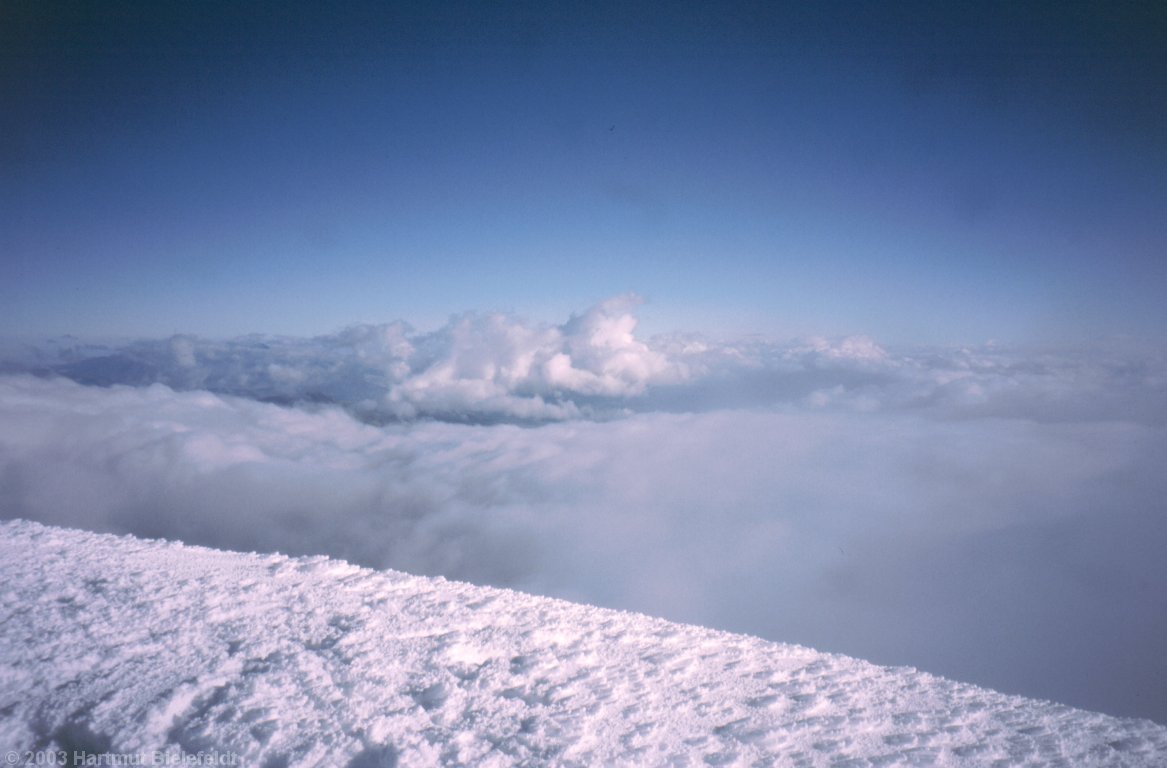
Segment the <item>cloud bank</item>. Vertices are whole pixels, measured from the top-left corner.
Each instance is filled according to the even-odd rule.
[[[198,389],[281,403],[327,402],[341,404],[368,418],[385,420],[427,417],[458,421],[510,419],[520,421],[559,420],[581,416],[580,402],[611,403],[643,394],[649,385],[683,380],[684,367],[635,337],[637,297],[613,298],[559,325],[534,325],[501,313],[464,313],[437,331],[417,334],[406,322],[351,327],[337,334],[309,339],[249,336],[220,342],[179,335],[165,340],[145,340],[114,348],[84,348],[76,345],[26,354],[25,365],[9,362],[8,369],[28,368],[28,358],[40,361],[41,368],[92,385],[160,383],[182,391]]]
[[[432,419],[462,423],[531,423],[621,416],[631,412],[697,412],[728,408],[786,407],[853,410],[914,410],[961,418],[993,416],[1059,421],[1131,419],[1162,422],[1167,411],[1167,360],[1160,349],[1001,350],[993,347],[887,350],[868,337],[841,338],[714,340],[693,333],[637,338],[636,296],[624,296],[603,302],[559,325],[539,325],[502,313],[464,313],[435,331],[419,332],[404,322],[352,326],[336,334],[309,338],[250,336],[218,341],[183,335],[114,345],[86,344],[72,338],[0,351],[0,371],[61,375],[83,384],[144,386],[156,383],[181,391],[201,390],[287,405],[337,404],[370,423]]]
[[[502,314],[464,314],[436,332],[416,333],[403,323],[353,327],[337,335],[306,340],[247,337],[222,342],[180,337],[98,349],[40,348],[12,366],[35,372],[0,376],[0,515],[91,529],[158,536],[235,549],[335,555],[366,565],[512,587],[795,642],[1113,713],[1167,718],[1160,682],[1167,673],[1167,564],[1165,372],[1162,356],[1144,350],[1092,349],[1024,354],[996,349],[889,350],[866,338],[720,342],[695,336],[635,337],[634,302],[618,299],[553,326],[535,326]]]

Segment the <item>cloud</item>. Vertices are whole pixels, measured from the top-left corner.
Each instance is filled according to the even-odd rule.
[[[642,395],[651,384],[683,379],[686,373],[679,365],[635,336],[637,297],[628,296],[607,300],[560,325],[534,325],[504,313],[464,313],[434,332],[418,333],[405,323],[353,326],[339,333],[307,339],[253,336],[217,341],[181,335],[162,340],[141,340],[117,346],[57,344],[15,355],[8,353],[2,370],[52,372],[85,384],[142,386],[158,382],[179,390],[203,390],[284,404],[312,402],[337,403],[370,420],[432,418],[460,421],[491,420],[544,421],[577,418],[581,413]]]
[[[373,424],[335,405],[280,406],[246,398],[161,385],[96,387],[26,375],[0,376],[0,510],[3,516],[246,550],[331,554],[361,563],[502,585],[797,642],[1119,714],[1144,714],[1167,720],[1157,683],[1167,671],[1160,649],[1167,643],[1167,569],[1160,554],[1166,546],[1167,427],[1151,413],[1158,369],[1087,354],[1026,361],[991,352],[953,350],[910,356],[875,352],[867,342],[712,343],[680,338],[638,343],[619,310],[604,309],[560,327],[532,328],[498,316],[467,316],[442,329],[461,341],[396,326],[351,328],[343,345],[246,340],[214,345],[168,341],[173,366],[196,377],[289,368],[288,380],[330,382],[363,397],[374,367],[405,361],[409,374],[378,374],[401,383],[433,369],[436,391],[462,380],[499,387],[485,395],[530,402],[548,384],[536,361],[553,350],[646,410],[598,420],[575,418],[532,426],[463,424],[426,419]],[[669,391],[689,406],[707,396],[708,407],[670,412]],[[484,393],[454,388],[451,402],[464,407]],[[648,368],[617,360],[621,349]],[[258,355],[262,343],[278,348],[278,356]],[[492,354],[474,356],[480,338]],[[522,352],[540,349],[527,368]]]
[[[232,549],[331,554],[364,564],[519,588],[806,644],[1116,713],[1167,716],[1153,683],[1167,671],[1158,649],[1167,643],[1166,593],[1167,489],[1167,363],[1161,350],[1134,345],[1053,350],[978,348],[890,349],[869,338],[717,339],[693,333],[637,337],[636,298],[621,296],[554,324],[535,324],[503,313],[464,313],[425,333],[403,322],[356,326],[315,338],[252,336],[217,341],[188,336],[115,344],[67,338],[31,347],[5,346],[0,387],[0,514],[66,525],[171,538]]]
[[[469,313],[453,319],[443,330],[416,339],[418,353],[403,359],[399,378],[390,385],[383,402],[397,416],[438,415],[443,416],[471,413],[500,414],[529,420],[573,418],[581,413],[574,397],[629,398],[642,394],[650,383],[682,375],[668,359],[633,336],[637,321],[631,310],[638,302],[633,296],[606,301],[560,326],[533,327],[501,314],[480,315]]]
[[[84,384],[145,386],[156,382],[180,391],[203,390],[281,404],[337,404],[370,423],[432,419],[463,423],[536,423],[653,412],[699,412],[728,408],[804,408],[856,411],[920,411],[946,418],[1031,418],[1047,421],[1116,420],[1163,423],[1167,412],[1167,363],[1160,349],[1009,350],[992,347],[888,350],[869,337],[717,340],[694,334],[672,334],[646,339],[636,336],[638,298],[628,295],[606,301],[557,325],[534,324],[503,313],[464,313],[435,331],[419,332],[404,322],[354,326],[335,334],[310,338],[247,336],[221,341],[185,336],[101,346],[68,338],[15,353],[6,347],[0,370],[59,374]]]

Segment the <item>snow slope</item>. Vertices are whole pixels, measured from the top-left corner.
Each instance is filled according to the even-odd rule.
[[[250,555],[14,522],[0,525],[0,751],[23,762],[26,750],[61,749],[78,764],[140,759],[263,766],[740,764],[745,765],[1167,765],[1167,728],[1148,721],[1126,720],[1002,694],[907,669],[890,669],[814,650],[502,590],[360,568],[332,559]]]

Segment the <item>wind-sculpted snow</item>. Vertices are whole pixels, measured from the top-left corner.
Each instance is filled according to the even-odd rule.
[[[436,579],[365,570],[333,559],[249,555],[68,530],[15,520],[0,528],[0,745],[9,755],[62,750],[70,764],[112,764],[117,759],[219,760],[254,766],[591,765],[985,765],[1158,766],[1167,761],[1167,728],[1146,721],[1118,719],[944,680],[907,668],[883,668],[850,658],[624,613]]]

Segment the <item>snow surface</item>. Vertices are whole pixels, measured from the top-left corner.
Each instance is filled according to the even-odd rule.
[[[244,554],[11,521],[0,526],[0,750],[65,749],[73,760],[161,753],[192,759],[232,756],[240,766],[582,765],[982,765],[1167,766],[1167,728],[1144,720],[1126,720],[999,693],[905,668],[892,669],[809,649],[519,593],[397,573],[372,571],[331,559]]]

